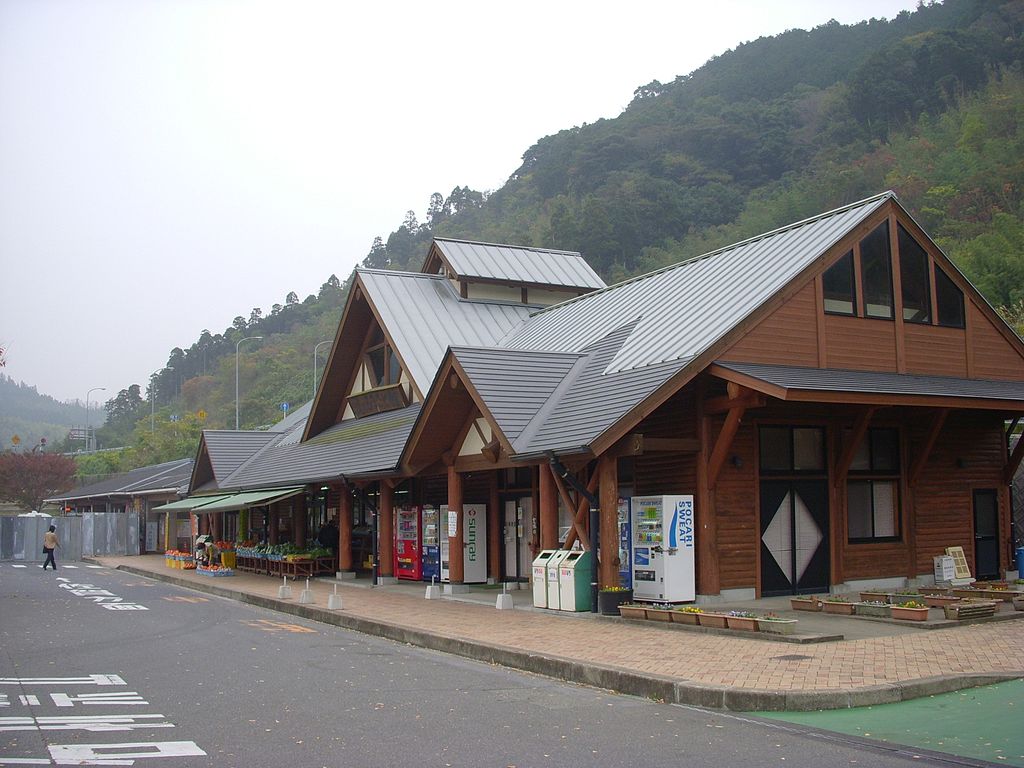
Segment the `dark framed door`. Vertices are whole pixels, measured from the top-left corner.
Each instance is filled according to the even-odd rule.
[[[827,591],[829,587],[828,485],[826,480],[763,480],[760,485],[760,509],[761,595],[795,594]]]
[[[978,489],[973,494],[975,577],[979,579],[999,579],[998,497],[995,489]]]

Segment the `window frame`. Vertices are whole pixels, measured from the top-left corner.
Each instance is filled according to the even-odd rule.
[[[846,539],[848,544],[873,544],[903,542],[902,502],[903,496],[903,449],[900,428],[892,426],[869,427],[862,439],[868,450],[868,467],[864,469],[848,469],[845,483]],[[893,485],[892,522],[893,534],[881,536],[851,536],[851,522],[850,485],[864,483],[868,484],[871,507],[868,511],[872,532],[875,528],[875,485],[883,483]],[[875,458],[875,436],[883,432],[891,432],[893,436],[893,446],[896,452],[894,466],[891,470],[877,468]],[[844,435],[850,431],[844,430]]]

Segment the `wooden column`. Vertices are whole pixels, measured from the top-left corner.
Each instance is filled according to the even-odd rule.
[[[342,485],[339,492],[338,513],[339,544],[338,553],[338,571],[343,572],[353,572],[352,541],[353,513],[353,502],[350,488],[346,485]]]
[[[539,466],[539,505],[540,527],[540,549],[545,550],[558,548],[558,492],[549,468],[545,463]]]
[[[294,497],[292,512],[294,541],[299,547],[304,547],[307,541],[308,536],[306,507],[304,494],[300,494]]]
[[[618,462],[617,457],[605,454],[600,457],[597,470],[599,477],[598,493],[600,504],[600,558],[599,587],[617,586],[619,582],[618,509],[618,480],[617,476]]]
[[[488,512],[488,576],[496,583],[501,580],[501,550],[504,534],[500,503],[498,469],[490,473]]]
[[[695,500],[695,524],[697,540],[696,565],[696,592],[702,595],[716,595],[720,593],[720,580],[717,565],[717,527],[715,513],[715,495],[709,475],[709,465],[712,452],[711,417],[704,414],[703,401],[703,392],[698,397],[698,427],[700,446],[697,463],[697,496]]]
[[[278,505],[275,503],[270,506],[268,510],[268,516],[269,520],[268,525],[268,543],[274,545],[278,544],[278,531],[279,525],[278,521],[279,513]]]
[[[448,467],[448,505],[449,515],[453,512],[457,513],[457,528],[455,537],[449,537],[449,580],[451,584],[462,584],[464,580],[464,538],[462,509],[463,505],[463,485],[461,476],[453,465]],[[443,520],[441,524],[445,527],[447,535],[447,520]]]
[[[394,577],[394,487],[386,480],[381,480],[380,487],[378,531],[378,541],[379,573],[380,577]]]

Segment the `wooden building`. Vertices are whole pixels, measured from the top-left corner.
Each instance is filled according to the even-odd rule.
[[[529,559],[538,550],[599,542],[600,583],[618,580],[617,500],[635,494],[695,495],[697,592],[705,599],[853,588],[862,584],[927,579],[945,546],[962,546],[977,576],[999,575],[1012,567],[1010,481],[1024,451],[1008,451],[1008,428],[1024,411],[1024,345],[890,194],[886,193],[614,286],[605,287],[577,253],[436,240],[420,274],[358,269],[318,394],[299,436],[273,439],[217,488],[245,492],[289,486],[328,491],[327,508],[340,510],[342,571],[360,566],[350,554],[354,526],[375,516],[381,577],[392,576],[395,504],[472,505],[487,517],[487,579],[527,579]],[[449,547],[452,585],[465,581],[462,515]]]

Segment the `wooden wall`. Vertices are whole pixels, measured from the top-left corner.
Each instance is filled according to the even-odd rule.
[[[722,356],[723,360],[771,364],[781,364],[813,367],[818,365],[818,342],[816,325],[817,301],[813,281],[802,289],[786,303],[756,326],[752,331],[741,338]]]

